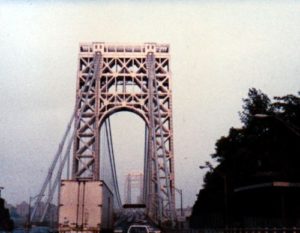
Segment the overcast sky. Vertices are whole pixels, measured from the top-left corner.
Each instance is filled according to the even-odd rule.
[[[242,101],[251,87],[259,88],[271,97],[289,94],[296,94],[300,89],[300,5],[299,1],[203,1],[130,1],[67,1],[51,2],[29,1],[0,1],[0,104],[1,108],[0,123],[0,185],[5,187],[3,194],[7,201],[14,204],[37,194],[66,126],[75,102],[76,73],[79,43],[96,41],[126,43],[139,43],[148,42],[169,43],[171,48],[171,64],[173,83],[173,101],[176,186],[184,190],[184,205],[192,205],[201,186],[204,171],[199,170],[199,165],[208,160],[213,152],[216,140],[227,133],[230,127],[239,127],[240,123],[238,113],[241,109]],[[113,133],[119,178],[121,183],[124,175],[131,170],[141,171],[143,167],[143,146],[144,124],[140,118],[133,114],[121,113],[112,116]]]

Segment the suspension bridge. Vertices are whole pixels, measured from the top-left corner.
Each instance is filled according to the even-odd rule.
[[[45,179],[43,183],[30,216],[31,221],[43,221],[51,203],[58,199],[59,212],[58,220],[60,232],[98,232],[110,227],[114,213],[122,213],[124,205],[129,203],[122,203],[118,183],[112,137],[110,119],[111,114],[121,111],[129,111],[141,117],[145,123],[144,164],[143,176],[139,176],[141,194],[139,200],[145,207],[145,215],[158,225],[174,225],[176,219],[175,210],[174,166],[173,143],[172,108],[172,96],[169,46],[167,44],[147,43],[134,45],[128,44],[113,44],[98,42],[80,44],[79,51],[75,107],[60,143],[54,156]],[[43,207],[42,214],[37,215],[37,210],[41,202],[46,203]],[[130,201],[130,195],[125,198]],[[115,219],[116,223],[121,219]]]

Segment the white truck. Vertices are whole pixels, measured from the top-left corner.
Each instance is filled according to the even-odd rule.
[[[107,231],[111,231],[113,228],[113,194],[103,181],[88,181],[66,180],[62,180],[59,197],[59,203],[60,203],[58,216],[59,218],[59,227],[58,229],[60,233],[94,233]]]

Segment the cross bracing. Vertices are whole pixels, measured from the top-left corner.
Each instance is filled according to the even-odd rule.
[[[128,173],[125,180],[124,195],[125,203],[123,204],[142,204],[144,201],[142,197],[143,195],[143,173],[139,172],[132,172]],[[136,199],[135,201],[133,198],[133,194],[137,194]]]
[[[60,185],[60,181],[63,179],[70,179],[70,161],[72,146],[76,140],[77,133],[76,129],[80,126],[81,122],[75,120],[75,115],[79,118],[84,118],[83,112],[79,112],[77,111],[80,106],[83,109],[89,108],[88,94],[83,94],[81,98],[83,102],[76,101],[75,109],[68,124],[65,132],[56,152],[40,191],[38,195],[30,217],[31,221],[36,220],[43,222],[54,196],[59,193]],[[122,205],[119,190],[116,172],[113,145],[111,133],[111,127],[109,118],[107,118],[104,123],[101,133],[103,140],[102,142],[103,146],[102,148],[103,162],[108,164],[107,169],[109,171],[105,171],[106,176],[102,176],[101,179],[105,181],[114,194],[114,209],[121,209]],[[98,71],[90,69],[88,77],[87,77],[79,90],[80,93],[89,93],[93,89],[92,87],[95,82],[95,78]],[[93,66],[97,67],[96,62],[100,60],[98,52],[95,57]]]
[[[145,121],[146,127],[147,151],[145,151],[145,171],[144,200],[147,204],[148,214],[159,221],[174,220],[175,197],[174,190],[174,167],[173,144],[172,109],[172,100],[169,46],[152,43],[147,43],[139,45],[117,45],[102,43],[81,44],[80,48],[77,84],[77,97],[78,107],[76,119],[79,123],[74,144],[73,169],[73,179],[92,180],[99,180],[99,172],[101,155],[99,142],[101,137],[99,129],[107,117],[118,111],[130,111],[136,113]],[[82,90],[82,86],[89,80],[91,84],[91,89]]]
[[[109,120],[109,116],[119,111],[130,111],[140,116],[145,121],[145,143],[143,193],[143,200],[147,207],[147,214],[158,223],[169,221],[174,222],[175,216],[174,169],[173,141],[171,77],[169,47],[168,45],[149,43],[138,45],[117,45],[101,43],[80,44],[77,78],[76,101],[74,115],[72,116],[74,120],[72,133],[69,128],[65,133],[71,135],[66,144],[64,138],[52,164],[57,164],[60,160],[60,165],[56,173],[57,177],[53,179],[54,168],[51,167],[41,190],[40,196],[45,195],[48,185],[50,194],[47,203],[52,201],[54,189],[54,185],[59,186],[56,181],[61,179],[64,167],[70,168],[68,164],[70,151],[73,150],[71,179],[81,181],[96,181],[102,179],[106,173],[102,169],[105,153],[109,155],[110,166],[107,166],[113,179],[111,186],[115,195],[114,201],[115,207],[120,205],[120,200],[115,167],[113,147]],[[64,144],[66,148],[64,154],[62,150]],[[40,202],[42,198],[38,198],[36,203]]]
[[[63,179],[70,179],[70,161],[72,146],[74,138],[74,127],[72,127],[72,123],[74,123],[74,114],[71,118],[63,137],[59,145],[56,153],[52,161],[45,179],[34,204],[30,217],[31,221],[38,221],[43,222],[49,210],[51,203],[58,205],[60,204],[55,201],[60,188],[60,181]],[[101,162],[103,165],[101,169],[102,173],[100,177],[114,194],[114,209],[118,210],[122,208],[122,206],[117,177],[113,146],[111,131],[111,126],[109,118],[104,123],[101,132],[103,140],[101,142],[102,147],[101,148],[102,158]]]

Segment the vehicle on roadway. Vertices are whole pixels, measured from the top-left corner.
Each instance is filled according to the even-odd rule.
[[[150,233],[150,231],[149,226],[145,225],[140,225],[134,224],[136,225],[131,225],[128,229],[127,233]]]
[[[161,233],[161,231],[157,229],[155,229],[147,225],[143,225],[136,224],[132,225],[128,228],[128,229],[127,233]]]
[[[120,228],[116,229],[115,228],[114,233],[123,233],[123,230]]]

